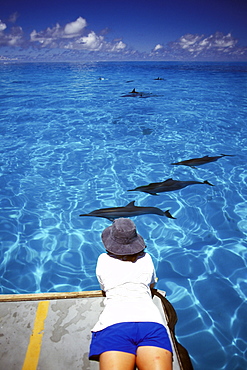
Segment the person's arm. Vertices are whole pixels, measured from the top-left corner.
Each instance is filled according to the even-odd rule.
[[[96,270],[96,276],[100,286],[102,293],[104,297],[106,296],[103,281],[101,277],[101,271],[103,267],[102,264],[102,259],[101,255],[100,255],[97,261]]]
[[[153,290],[158,280],[158,278],[157,278],[155,269],[151,256],[150,256],[152,267],[153,270],[150,284],[150,289],[153,297],[154,294],[152,290]]]
[[[154,287],[156,284],[158,280],[158,278],[157,278],[155,269],[153,264],[152,262],[152,266],[153,270],[151,279],[150,283],[150,287],[151,289],[154,288]]]

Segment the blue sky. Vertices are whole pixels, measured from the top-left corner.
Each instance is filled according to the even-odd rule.
[[[247,61],[247,0],[41,0],[37,1],[23,0],[2,0],[0,6],[0,60],[53,60],[132,60],[206,60]]]

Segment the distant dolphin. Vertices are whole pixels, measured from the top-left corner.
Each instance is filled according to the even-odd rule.
[[[147,98],[152,96],[156,96],[158,95],[154,95],[150,93],[138,92],[135,88],[127,94],[123,95],[120,96],[123,97],[132,97]]]
[[[132,217],[140,215],[149,214],[156,214],[162,216],[166,215],[165,216],[169,218],[176,219],[170,214],[169,210],[165,211],[162,211],[161,209],[154,207],[139,207],[134,205],[135,201],[130,202],[130,203],[123,207],[102,208],[102,209],[95,210],[87,214],[82,214],[78,216],[87,216],[102,217],[112,221],[117,218],[126,217]]]
[[[171,163],[171,165],[182,165],[189,166],[192,168],[197,168],[194,166],[197,166],[202,165],[207,163],[216,161],[221,158],[227,156],[235,156],[233,155],[228,155],[222,154],[219,156],[212,156],[214,157],[205,156],[201,158],[196,158],[182,161],[174,163]]]
[[[143,93],[136,91],[135,88],[127,94],[121,96],[124,97],[142,97],[142,95]]]
[[[148,185],[140,186],[134,189],[133,189],[127,191],[139,191],[151,194],[152,195],[158,195],[157,193],[172,191],[181,189],[187,187],[188,185],[201,184],[206,184],[212,186],[214,186],[206,180],[202,182],[196,181],[184,181],[174,180],[170,178],[162,182],[152,183]]]

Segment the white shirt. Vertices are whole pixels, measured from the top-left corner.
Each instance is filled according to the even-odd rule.
[[[144,257],[138,259],[133,263],[129,261],[124,261],[111,257],[106,253],[102,253],[98,259],[96,269],[96,274],[102,290],[107,294],[104,303],[105,307],[92,331],[98,331],[116,323],[127,322],[155,322],[164,325],[164,322],[158,309],[153,302],[150,289],[150,285],[155,282],[156,275],[153,263],[149,254],[145,253]]]

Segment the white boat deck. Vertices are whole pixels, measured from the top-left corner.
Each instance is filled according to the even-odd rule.
[[[69,293],[55,293],[27,295],[4,295],[0,296],[0,369],[7,370],[69,370],[74,370],[78,369],[89,370],[99,369],[98,362],[88,361],[88,352],[91,336],[90,332],[103,308],[103,298],[100,291],[93,291],[91,292]],[[174,348],[174,357],[173,370],[180,370],[185,368],[181,366],[180,360],[177,356],[177,348]],[[154,296],[155,303],[160,309],[165,320],[166,320],[161,300],[158,296]],[[176,345],[171,332],[171,337],[172,343]]]

